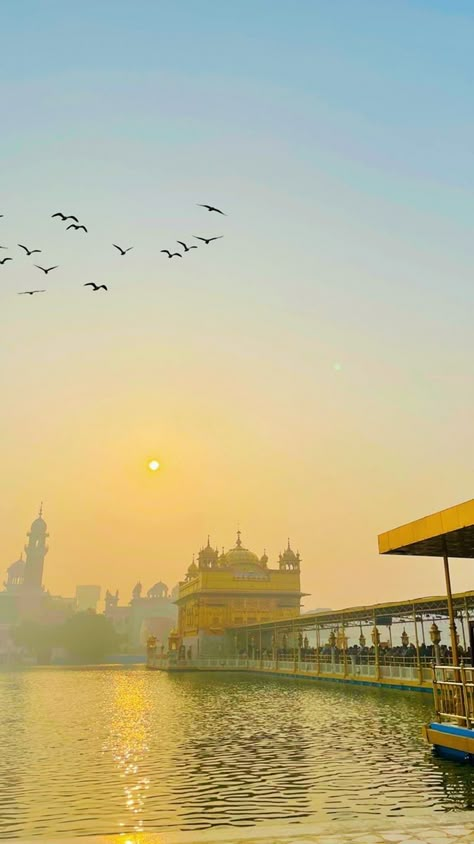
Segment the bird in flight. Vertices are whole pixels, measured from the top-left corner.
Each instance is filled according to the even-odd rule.
[[[93,282],[89,282],[89,283],[84,284],[84,286],[89,286],[93,287],[93,292],[95,292],[98,290],[103,289],[107,291],[108,289],[106,285],[97,285]]]
[[[202,241],[207,245],[211,242],[218,239],[222,238],[224,236],[218,236],[210,238],[206,238],[197,236],[192,236]]]
[[[134,248],[133,246],[126,249],[125,250],[123,249],[119,246],[115,244],[112,245],[119,250],[121,255],[122,256],[123,256],[129,251]]]
[[[181,258],[183,256],[179,253],[172,253],[168,250],[164,249],[159,251],[167,254],[169,258],[176,256]]]
[[[58,212],[54,214],[53,213],[52,218],[59,217],[64,221],[71,219],[78,223],[79,223],[79,221],[77,217],[73,215],[65,215],[61,212]]]
[[[7,257],[3,259],[0,259],[0,264],[3,264],[8,261],[12,261],[13,259],[11,257]]]
[[[227,216],[224,212],[217,208],[206,204],[198,204],[197,203],[198,207],[202,207],[206,208],[209,212],[216,212],[222,215]]]
[[[35,293],[39,293],[46,292],[46,290],[42,289],[40,290],[35,290],[19,292],[18,295],[34,295]]]
[[[87,234],[87,228],[83,225],[75,224],[73,223],[66,227],[66,230],[73,229],[77,230],[81,229],[85,231]]]
[[[51,271],[56,268],[58,268],[58,265],[51,267],[47,268],[43,268],[43,267],[39,265],[35,265],[35,267],[36,267],[43,271],[46,275]]]
[[[198,247],[194,245],[189,247],[183,242],[179,241],[177,241],[184,249],[185,252],[187,252],[194,248],[198,248]]]
[[[1,247],[0,245],[0,249],[7,249],[8,247],[2,245]]]
[[[21,244],[18,244],[19,247],[25,250],[25,251],[28,257],[29,256],[35,253],[39,253],[42,251],[38,249],[29,250],[26,246],[25,246]]]

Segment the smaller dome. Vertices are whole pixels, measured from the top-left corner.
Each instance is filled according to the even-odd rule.
[[[31,531],[35,533],[46,533],[47,526],[42,516],[43,508],[43,504],[41,503],[38,517],[33,521],[31,527]]]
[[[291,548],[290,544],[290,540],[288,538],[288,545],[283,553],[280,558],[284,562],[293,562],[297,561],[298,557]]]
[[[260,562],[262,566],[266,567],[268,563],[268,559],[269,559],[266,553],[266,549],[264,549],[264,552],[261,558],[260,557]]]
[[[197,575],[199,570],[195,562],[194,555],[193,558],[192,562],[188,568],[187,571],[187,577],[189,578],[193,577]]]
[[[147,592],[147,597],[153,598],[162,597],[167,597],[168,591],[168,586],[161,581],[156,582]]]
[[[214,567],[217,563],[218,558],[219,554],[218,550],[213,549],[210,544],[210,537],[208,537],[207,545],[199,551],[198,558],[200,568],[210,568]]]
[[[283,554],[279,554],[279,562],[280,570],[293,571],[299,571],[301,559],[298,551],[295,555],[295,553],[291,548],[290,544],[290,540],[288,538],[288,545]]]
[[[7,571],[10,575],[14,575],[18,576],[24,572],[25,565],[25,561],[21,557],[14,562],[8,567]]]

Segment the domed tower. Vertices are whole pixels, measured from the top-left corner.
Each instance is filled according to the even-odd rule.
[[[24,548],[26,555],[24,573],[23,590],[28,592],[37,591],[42,591],[42,584],[44,563],[44,559],[48,551],[48,547],[46,541],[49,535],[47,532],[47,526],[42,517],[42,504],[41,504],[38,518],[34,520],[28,533],[28,542]]]
[[[283,553],[279,555],[279,566],[280,570],[287,571],[300,571],[300,561],[301,563],[299,552],[295,554],[290,545],[290,541],[288,538],[288,542],[287,549]]]
[[[217,565],[219,554],[218,550],[213,549],[210,544],[210,537],[208,536],[207,546],[205,548],[201,549],[198,555],[198,565],[200,570],[204,569],[208,569],[215,568]]]

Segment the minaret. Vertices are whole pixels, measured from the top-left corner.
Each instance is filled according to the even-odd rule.
[[[47,526],[42,517],[42,502],[41,504],[38,518],[34,520],[28,533],[28,542],[25,546],[26,558],[25,563],[23,587],[23,591],[31,592],[35,591],[40,592],[42,589],[42,584],[44,561],[48,548],[46,544],[46,540],[49,535],[47,532]]]

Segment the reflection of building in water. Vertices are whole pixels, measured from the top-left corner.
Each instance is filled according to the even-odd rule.
[[[119,607],[119,596],[118,591],[114,594],[107,590],[105,598],[105,616],[111,619],[117,632],[125,637],[131,650],[142,647],[150,635],[156,636],[159,644],[166,644],[171,629],[176,625],[177,610],[166,584],[158,580],[147,592],[146,596],[142,596],[142,584],[138,582],[132,592],[132,597],[128,605]]]
[[[101,587],[97,585],[76,585],[76,607],[79,612],[91,610],[95,612],[97,609],[97,605],[100,599]]]
[[[177,603],[179,608],[178,634],[180,643],[195,656],[215,655],[223,652],[226,640],[225,629],[237,625],[242,625],[299,615],[302,593],[300,587],[300,555],[292,550],[289,541],[286,550],[280,555],[276,568],[271,568],[265,551],[260,558],[253,552],[243,547],[239,530],[236,545],[228,551],[220,553],[211,547],[209,539],[206,547],[200,550],[197,563],[193,560],[187,571],[185,580],[179,584]]]
[[[183,829],[193,829],[209,824],[213,826],[284,820],[302,820],[311,816],[311,795],[320,772],[312,762],[311,732],[300,700],[293,695],[290,704],[285,690],[275,688],[272,693],[272,703],[253,708],[248,704],[263,701],[259,693],[236,694],[235,678],[213,675],[206,688],[206,705],[209,712],[219,713],[219,717],[210,719],[204,711],[197,713],[181,732],[173,770],[179,772],[173,781],[178,792],[172,803],[179,805],[179,826]],[[190,709],[196,698],[202,698],[202,678],[188,676],[180,688]],[[178,777],[181,771],[185,772],[187,788],[183,786]],[[202,702],[196,701],[196,710],[202,708]]]

